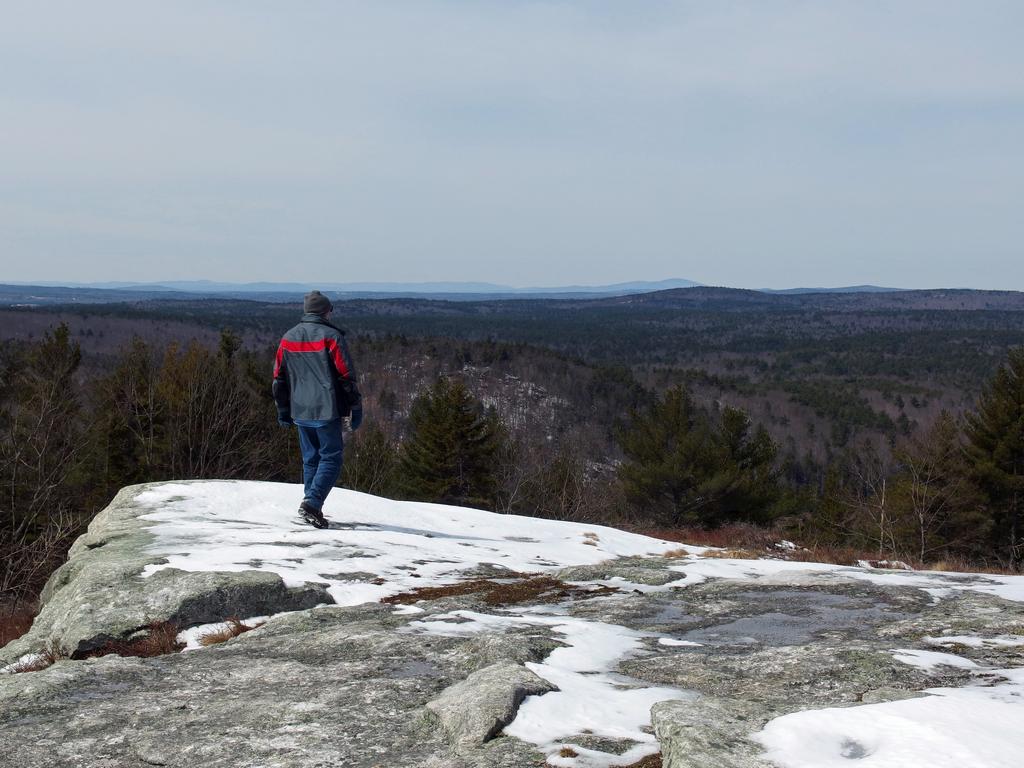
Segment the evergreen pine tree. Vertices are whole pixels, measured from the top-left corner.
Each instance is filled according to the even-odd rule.
[[[700,501],[698,489],[700,472],[697,465],[702,446],[710,442],[708,431],[700,422],[696,408],[688,392],[679,386],[669,390],[645,412],[633,411],[630,425],[619,430],[618,439],[626,458],[618,473],[628,499],[636,506],[665,521],[674,523],[695,522]]]
[[[834,460],[826,465],[820,483],[820,488],[809,491],[813,498],[805,505],[803,513],[798,513],[793,522],[794,534],[802,541],[815,545],[821,544],[836,545],[842,543],[848,534],[843,525],[845,509],[841,501],[844,490],[844,473],[840,461]]]
[[[409,418],[410,436],[401,448],[399,491],[409,499],[468,506],[491,507],[498,485],[498,456],[505,437],[503,428],[495,413],[486,411],[461,380],[442,377],[414,401]]]
[[[158,372],[154,350],[137,336],[123,352],[112,371],[95,382],[93,396],[97,406],[97,415],[91,427],[93,452],[91,459],[94,476],[109,493],[127,484],[168,479],[166,471],[161,469],[164,404],[158,394],[156,384]]]
[[[779,497],[779,473],[774,466],[778,448],[763,425],[753,429],[749,416],[741,410],[727,406],[722,411],[718,436],[720,445],[717,471],[713,486],[718,492],[718,500],[706,510],[702,520],[706,524],[718,524],[738,519],[764,523],[771,515],[773,506]]]
[[[974,473],[985,495],[992,522],[992,531],[995,545],[1008,559],[1013,567],[1020,569],[1024,561],[1024,347],[1011,350],[1006,362],[1002,365],[980,397],[976,411],[967,416],[968,453]]]
[[[224,359],[229,361],[233,359],[236,353],[242,348],[243,344],[241,337],[230,328],[222,328],[219,344],[219,353]]]
[[[632,424],[619,430],[619,441],[626,458],[618,473],[628,499],[638,508],[673,524],[695,523],[713,525],[735,520],[754,520],[766,518],[778,492],[777,476],[773,466],[776,446],[762,427],[751,435],[749,418],[741,411],[726,407],[717,426],[696,407],[687,391],[678,386],[669,390],[644,412],[632,412]]]

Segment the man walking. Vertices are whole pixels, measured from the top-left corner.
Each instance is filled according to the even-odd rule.
[[[342,419],[349,416],[351,430],[356,430],[362,422],[361,397],[343,331],[329,322],[333,307],[330,300],[317,290],[305,295],[304,312],[299,323],[284,335],[277,350],[273,381],[273,396],[277,406],[279,423],[285,426],[296,425],[298,432],[303,464],[304,494],[298,513],[307,522],[321,529],[329,527],[322,511],[324,501],[340,475],[343,456]]]

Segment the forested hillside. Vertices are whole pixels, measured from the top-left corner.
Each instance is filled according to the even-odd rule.
[[[369,492],[564,519],[591,520],[682,534],[740,524],[775,529],[765,540],[789,537],[838,559],[868,556],[927,564],[942,560],[980,567],[1019,567],[1023,553],[1020,498],[1024,498],[1020,420],[1024,360],[1013,349],[1024,341],[1024,311],[1015,307],[1020,295],[935,292],[808,297],[693,288],[622,299],[464,302],[405,300],[339,302],[335,321],[347,328],[366,398],[366,425],[349,439],[343,484]],[[4,600],[30,598],[83,524],[123,485],[140,481],[213,477],[295,481],[300,474],[293,434],[277,426],[268,388],[275,341],[298,317],[295,306],[224,300],[161,302],[0,311],[4,339],[0,364],[0,425],[3,447]],[[475,468],[455,483],[443,473],[452,463]],[[761,542],[757,527],[738,530],[748,541]]]
[[[728,289],[694,288],[609,299],[454,302],[401,299],[339,302],[338,318],[357,345],[368,339],[435,339],[438,349],[456,351],[459,341],[483,341],[530,345],[590,364],[625,366],[648,390],[659,391],[684,382],[702,404],[721,402],[744,409],[789,451],[821,462],[865,436],[880,444],[932,424],[943,409],[958,414],[971,407],[980,388],[1010,349],[1024,341],[1024,293],[959,291],[912,291],[885,293],[779,295]],[[135,334],[155,343],[198,337],[210,345],[224,326],[232,328],[252,351],[270,346],[295,317],[296,307],[269,302],[219,300],[154,301],[0,312],[7,338],[36,338],[54,322],[67,321],[90,358],[112,354]]]

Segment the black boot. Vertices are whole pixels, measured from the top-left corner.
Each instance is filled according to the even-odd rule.
[[[329,523],[320,510],[315,508],[303,501],[300,506],[298,511],[303,520],[319,529],[328,529]]]

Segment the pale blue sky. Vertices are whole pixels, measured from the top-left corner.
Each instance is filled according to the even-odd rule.
[[[955,286],[1024,289],[1024,6],[1020,0],[756,0],[737,2],[462,0],[80,2],[0,2],[0,280],[478,280],[520,285],[608,282],[675,277],[748,288],[870,283],[907,287]]]

